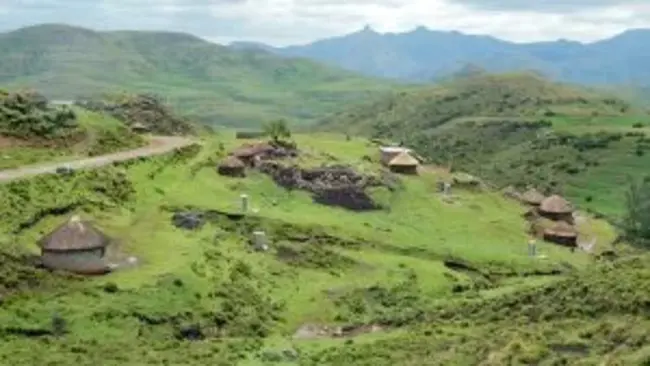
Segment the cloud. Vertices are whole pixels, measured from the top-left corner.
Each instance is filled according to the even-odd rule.
[[[626,1],[614,0],[552,0],[537,1],[517,0],[456,0],[455,2],[459,4],[482,10],[503,11],[529,11],[549,13],[568,12],[579,12],[586,9],[612,7],[622,4],[625,5],[643,5],[649,2],[646,0],[630,0]]]
[[[223,43],[238,40],[260,41],[278,45],[301,43],[355,31],[367,24],[381,32],[402,32],[423,25],[435,30],[456,30],[467,33],[492,35],[497,37],[520,42],[564,38],[588,41],[607,37],[631,28],[650,27],[650,5],[648,0],[571,0],[526,1],[504,0],[158,0],[154,2],[142,0],[0,0],[0,31],[38,23],[66,23],[98,29],[145,29],[189,32],[204,38]]]

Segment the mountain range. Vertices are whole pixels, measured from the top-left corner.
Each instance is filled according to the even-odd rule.
[[[637,86],[650,86],[650,30],[643,29],[629,30],[611,38],[591,43],[563,40],[522,44],[505,41],[490,36],[465,34],[455,31],[436,31],[421,27],[405,33],[379,33],[368,27],[347,35],[320,40],[309,44],[277,48],[258,43],[240,42],[230,44],[231,48],[261,49],[281,55],[293,57],[301,57],[326,63],[371,76],[388,78],[414,82],[425,82],[436,81],[471,65],[493,72],[532,70],[537,71],[552,79],[573,83],[597,85],[611,84]]]
[[[28,88],[37,90],[49,98],[65,100],[118,92],[158,94],[196,120],[219,125],[256,126],[265,121],[277,118],[286,118],[295,123],[308,122],[340,108],[342,104],[363,100],[391,87],[391,82],[361,76],[349,71],[302,59],[287,58],[256,50],[236,50],[209,42],[189,34],[165,32],[127,31],[104,32],[58,24],[43,24],[0,34],[0,88],[15,89]]]

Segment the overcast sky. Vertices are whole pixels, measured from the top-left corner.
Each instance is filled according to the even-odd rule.
[[[397,32],[408,31],[419,25],[438,30],[456,30],[467,33],[492,35],[504,39],[521,42],[562,39],[589,41],[606,38],[630,28],[650,28],[650,0],[0,0],[0,32],[38,23],[67,23],[98,29],[145,29],[183,31],[220,43],[227,43],[234,40],[260,41],[275,45],[304,43],[317,39],[348,33],[369,25],[378,32]]]

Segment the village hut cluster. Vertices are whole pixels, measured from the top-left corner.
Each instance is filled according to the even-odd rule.
[[[547,241],[571,247],[576,247],[579,234],[576,228],[573,215],[575,210],[571,202],[558,195],[546,196],[533,187],[518,197],[522,202],[532,208],[524,215],[531,223],[531,232]]]

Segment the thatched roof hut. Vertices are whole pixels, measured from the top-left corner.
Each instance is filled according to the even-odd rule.
[[[418,160],[405,151],[402,151],[393,158],[388,164],[389,167],[392,171],[400,173],[414,174],[417,173],[417,168],[419,164]]]
[[[531,188],[521,195],[521,200],[525,203],[531,205],[538,206],[544,201],[546,197],[540,192],[534,188]]]
[[[570,214],[574,211],[574,207],[569,201],[558,195],[553,195],[541,201],[540,208],[540,212],[544,213],[555,214]]]
[[[416,159],[407,152],[403,151],[396,155],[388,164],[390,166],[417,166],[419,163],[417,159]]]
[[[578,231],[571,225],[563,221],[554,223],[554,225],[544,230],[544,238],[545,240],[559,244],[571,246],[577,246]]]
[[[244,145],[232,151],[231,155],[232,155],[242,160],[250,159],[256,156],[266,154],[274,151],[276,149],[268,143],[260,142],[261,143],[250,144]]]
[[[235,177],[241,177],[245,176],[245,171],[246,165],[238,158],[234,156],[228,156],[220,162],[217,168],[218,173],[221,175]]]
[[[38,243],[42,250],[53,251],[65,251],[86,250],[99,249],[104,248],[109,245],[110,240],[107,236],[97,229],[88,221],[83,221],[77,216],[72,216],[68,221],[62,224],[40,240]]]
[[[151,130],[149,127],[144,124],[140,122],[135,122],[130,126],[132,131],[139,133],[148,132]]]
[[[74,216],[41,239],[38,243],[42,250],[41,255],[41,261],[47,268],[70,271],[81,274],[99,274],[109,272],[110,268],[104,259],[106,248],[110,243],[110,239],[106,235],[96,228],[90,222],[81,220],[78,216]]]

